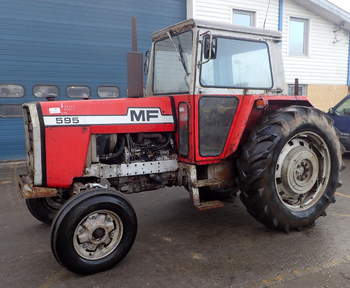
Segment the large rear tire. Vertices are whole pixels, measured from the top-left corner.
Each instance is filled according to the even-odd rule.
[[[335,201],[334,194],[336,189],[340,184],[339,177],[342,159],[339,139],[330,119],[322,111],[312,108],[297,106],[291,106],[272,113],[258,126],[254,130],[241,146],[241,152],[238,162],[238,169],[240,173],[241,191],[240,198],[250,214],[256,219],[268,227],[287,232],[294,229],[299,230],[305,227],[312,226],[318,217],[326,215],[325,211],[329,204]]]
[[[76,196],[67,201],[57,215],[53,222],[51,237],[51,245],[53,253],[59,263],[71,271],[80,274],[91,274],[109,269],[115,265],[125,257],[133,245],[137,231],[137,222],[136,215],[130,203],[121,195],[115,191],[107,189],[94,188]]]

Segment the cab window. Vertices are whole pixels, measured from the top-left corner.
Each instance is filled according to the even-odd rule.
[[[269,89],[273,87],[273,83],[268,46],[266,42],[219,37],[215,37],[216,43],[216,56],[201,65],[201,72],[200,81],[202,86],[207,87],[240,88],[247,89]]]
[[[154,74],[153,89],[155,94],[185,93],[189,91],[189,87],[188,78],[191,73],[192,51],[192,31],[188,31],[177,35],[172,35],[171,40],[169,37],[156,42],[154,46]]]

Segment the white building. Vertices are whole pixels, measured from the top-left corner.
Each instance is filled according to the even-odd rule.
[[[217,21],[281,31],[283,35],[282,50],[283,55],[286,81],[289,87],[289,93],[294,94],[293,83],[297,77],[301,86],[301,94],[308,96],[315,106],[325,110],[334,105],[347,94],[350,83],[349,70],[349,47],[350,14],[326,0],[248,0],[244,1],[236,0],[187,0],[187,18],[203,19],[211,21]]]

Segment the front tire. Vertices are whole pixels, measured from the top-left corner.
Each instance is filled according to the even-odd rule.
[[[62,208],[57,215],[53,223],[51,235],[51,244],[52,250],[58,262],[71,271],[80,274],[91,274],[109,269],[115,265],[125,257],[133,245],[137,231],[137,222],[136,215],[130,203],[123,197],[113,190],[97,188],[89,190],[70,199]]]
[[[26,199],[26,204],[29,211],[33,217],[34,217],[41,222],[46,223],[44,224],[50,225],[52,222],[57,213],[65,201],[63,198],[57,197],[52,197],[48,198],[40,198]]]
[[[339,184],[339,171],[342,161],[339,139],[330,119],[322,112],[313,108],[293,106],[283,108],[271,114],[251,133],[246,142],[242,144],[240,157],[238,163],[240,173],[241,189],[240,198],[250,214],[256,219],[268,227],[287,232],[294,229],[299,230],[305,227],[312,226],[318,217],[326,215],[325,211],[330,202],[335,202],[334,193]]]

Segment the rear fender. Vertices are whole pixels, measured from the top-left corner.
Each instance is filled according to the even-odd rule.
[[[212,162],[218,162],[236,152],[240,145],[244,140],[245,136],[261,121],[265,114],[271,111],[280,109],[280,108],[293,105],[308,106],[312,106],[305,96],[281,96],[259,95],[239,95],[238,97],[240,102],[229,134],[226,143],[223,153],[219,156],[221,157]],[[257,100],[263,100],[264,106],[260,108],[257,104]]]
[[[248,119],[244,133],[243,133],[241,142],[244,142],[245,137],[260,123],[265,116],[273,111],[286,107],[295,105],[300,106],[313,107],[306,97],[300,96],[294,96],[296,97],[288,96],[265,96],[263,97],[256,97],[255,102],[260,99],[264,100],[265,104],[263,108],[261,107],[257,107],[257,105],[253,105]]]

